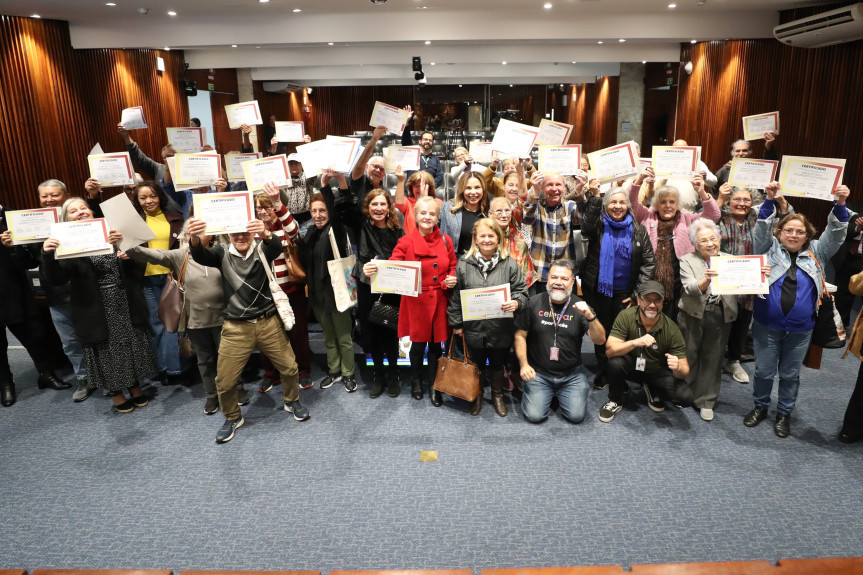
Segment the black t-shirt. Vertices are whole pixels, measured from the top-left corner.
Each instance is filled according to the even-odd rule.
[[[462,255],[468,251],[472,244],[472,231],[477,220],[485,216],[479,212],[473,212],[463,208],[461,211],[462,217],[462,223],[458,245],[456,251],[457,255]]]
[[[559,321],[557,332],[557,346],[559,350],[559,358],[556,362],[550,359],[550,350],[554,344],[554,326],[548,293],[541,293],[532,297],[524,309],[515,317],[515,329],[527,331],[527,355],[529,364],[542,375],[553,377],[562,377],[571,374],[573,370],[582,364],[581,351],[583,337],[589,331],[589,323],[573,306],[582,299],[573,294],[568,306]],[[561,314],[563,304],[554,305],[554,314]]]

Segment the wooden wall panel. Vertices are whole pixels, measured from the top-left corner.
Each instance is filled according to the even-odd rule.
[[[188,121],[188,104],[177,84],[183,64],[183,52],[144,50],[72,50],[67,22],[38,19],[0,16],[0,181],[0,203],[13,208],[35,207],[37,185],[49,177],[63,180],[73,194],[83,194],[83,183],[89,175],[86,155],[98,141],[106,152],[123,150],[122,140],[115,130],[123,108],[142,105],[150,129],[133,132],[133,137],[148,156],[157,158],[166,138],[164,127],[174,125],[186,125]],[[164,58],[166,70],[163,74],[156,71],[156,55]]]
[[[575,85],[569,89],[567,123],[572,124],[574,128],[569,141],[574,144],[582,144],[583,153],[592,152],[616,144],[617,134],[616,128],[618,114],[619,92],[619,77],[605,77],[595,83]]]
[[[863,108],[860,104],[860,91],[863,86],[863,45],[861,41],[817,49],[793,48],[772,40],[709,42],[683,46],[681,61],[693,61],[694,70],[691,75],[681,74],[677,116],[676,137],[701,146],[704,161],[715,171],[729,159],[730,143],[742,136],[742,116],[779,110],[781,133],[776,143],[779,154],[843,158],[847,160],[844,182],[851,188],[853,201],[863,200],[863,140]],[[819,224],[825,223],[829,205],[824,201],[796,199],[793,204]],[[755,141],[755,155],[759,158],[763,150],[763,141]]]
[[[358,130],[371,130],[368,124],[375,100],[399,107],[414,103],[414,86],[398,86],[319,87],[313,89],[313,93],[309,97],[310,114],[306,122],[306,129],[314,141],[323,138],[327,135],[346,135]]]
[[[308,98],[304,87],[301,91],[288,93],[278,93],[266,92],[263,88],[263,82],[255,81],[253,85],[253,92],[258,103],[265,122],[265,126],[258,127],[258,150],[263,150],[270,146],[266,138],[266,123],[270,115],[275,115],[277,121],[304,121],[303,104],[304,98]],[[293,151],[295,145],[289,146],[289,151]],[[309,127],[307,122],[306,128],[308,132]]]

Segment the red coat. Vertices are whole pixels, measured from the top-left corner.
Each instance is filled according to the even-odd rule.
[[[448,336],[447,311],[449,292],[445,287],[444,280],[449,275],[454,277],[457,260],[452,241],[448,236],[444,236],[437,227],[425,237],[416,229],[399,240],[390,259],[400,261],[421,261],[422,291],[418,297],[402,296],[399,314],[398,337],[409,336],[412,342],[446,341]]]

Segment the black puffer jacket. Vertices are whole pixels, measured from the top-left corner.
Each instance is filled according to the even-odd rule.
[[[601,242],[604,232],[604,222],[602,216],[602,199],[598,197],[591,197],[588,201],[582,217],[581,227],[583,235],[589,242],[587,254],[580,274],[582,285],[582,290],[588,303],[597,293]],[[643,282],[654,279],[655,268],[654,255],[649,236],[645,227],[637,222],[633,214],[633,232],[632,263],[629,283],[627,291],[634,296],[638,285]]]

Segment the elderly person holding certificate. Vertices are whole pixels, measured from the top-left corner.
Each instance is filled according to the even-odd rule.
[[[754,234],[754,250],[756,254],[766,253],[771,272],[769,278],[770,290],[767,296],[756,298],[754,307],[753,338],[755,354],[755,373],[753,385],[754,407],[744,418],[744,426],[754,427],[767,418],[774,381],[778,371],[779,378],[777,412],[773,433],[782,439],[790,434],[790,416],[795,406],[799,385],[800,368],[809,345],[824,284],[823,267],[843,243],[850,215],[845,205],[850,192],[847,186],[838,186],[834,191],[835,202],[827,221],[827,227],[818,240],[814,239],[815,228],[802,213],[785,216],[776,227],[775,195],[781,185],[777,182],[772,182],[765,188],[766,199],[760,210]]]
[[[497,414],[502,417],[508,413],[503,399],[504,383],[504,366],[512,344],[515,330],[513,317],[498,317],[480,320],[464,321],[461,297],[461,291],[476,288],[488,288],[509,285],[510,299],[501,305],[500,310],[509,314],[524,308],[527,302],[527,285],[515,259],[509,257],[501,227],[491,218],[477,221],[473,228],[471,249],[458,261],[456,269],[457,282],[450,299],[447,311],[448,321],[454,333],[464,338],[471,360],[482,369],[488,360],[490,373],[492,403]],[[480,415],[483,398],[481,393],[471,408],[471,415]]]
[[[371,294],[370,276],[377,272],[377,267],[374,260],[389,260],[398,242],[406,234],[399,224],[392,195],[382,188],[367,193],[361,208],[365,217],[359,230],[358,245],[358,305],[358,316],[361,326],[364,350],[371,354],[374,362],[374,376],[369,394],[371,398],[377,398],[383,393],[385,381],[389,397],[397,397],[400,393],[398,370],[399,349],[396,324],[390,327],[370,321],[369,317],[375,300],[399,310],[400,296],[393,294]],[[423,174],[430,179],[430,174],[421,171],[415,173],[412,177]],[[389,362],[385,378],[384,355]]]
[[[686,356],[690,369],[685,381],[692,391],[694,407],[699,410],[701,418],[706,421],[713,421],[713,410],[720,388],[723,356],[732,324],[737,316],[737,295],[719,295],[712,293],[712,280],[718,273],[710,268],[710,257],[730,254],[720,252],[719,230],[715,224],[705,219],[699,219],[692,223],[689,229],[690,240],[696,247],[696,251],[685,255],[680,260],[680,270],[683,293],[679,306],[678,323],[686,345]]]
[[[719,227],[721,250],[731,255],[753,255],[753,232],[759,213],[754,207],[756,192],[752,189],[732,186],[726,182],[720,188],[717,202],[722,211]],[[732,375],[735,381],[745,384],[751,380],[740,362],[751,324],[754,295],[737,295],[737,318],[732,325],[727,347],[726,362],[722,370]],[[778,218],[793,212],[793,207],[780,195],[776,200],[776,207],[778,211]]]
[[[671,186],[661,186],[657,188],[650,209],[638,202],[639,189],[645,180],[651,181],[655,178],[652,168],[647,168],[634,181],[629,189],[630,202],[636,220],[647,228],[654,252],[655,264],[655,279],[664,286],[666,297],[665,314],[676,322],[681,288],[679,272],[679,258],[696,250],[688,237],[688,229],[692,222],[702,217],[706,218],[715,223],[720,220],[720,211],[716,202],[706,190],[703,178],[699,175],[694,176],[691,182],[703,205],[703,213],[682,212],[680,208],[678,190]]]
[[[395,173],[397,180],[397,185],[394,203],[396,209],[403,214],[404,222],[404,232],[409,235],[416,227],[414,216],[414,209],[417,199],[424,197],[430,197],[435,198],[439,205],[443,205],[443,201],[436,197],[434,180],[431,174],[425,171],[417,171],[411,174],[405,184],[405,173],[399,164],[396,169]]]
[[[502,245],[508,253],[510,258],[515,259],[529,289],[537,280],[536,271],[529,253],[529,247],[513,218],[514,212],[507,198],[494,198],[491,202],[489,215],[501,228],[503,236]]]
[[[484,170],[486,168],[484,165],[474,162],[467,148],[459,146],[453,150],[454,159],[456,163],[451,169],[450,173],[453,179],[457,181],[461,176],[463,172],[467,172]]]
[[[60,243],[54,238],[49,238],[43,245],[43,274],[49,285],[61,286],[70,281],[71,318],[77,336],[83,347],[88,387],[102,389],[110,395],[117,411],[126,414],[149,403],[141,389],[140,384],[157,371],[156,355],[151,340],[147,301],[137,280],[133,262],[120,261],[114,253],[57,260],[53,255]],[[65,201],[60,214],[61,222],[90,220],[94,216],[84,199],[75,198]],[[119,241],[118,234],[113,229],[109,240]],[[124,395],[124,390],[129,390],[130,399]]]
[[[496,171],[500,160],[494,160],[482,173],[482,178],[490,196],[497,197],[501,197],[505,195],[503,179],[495,177]],[[517,158],[508,158],[502,161],[502,173],[504,177],[510,173],[516,171],[518,164],[522,164],[522,169],[525,170],[525,176],[528,180],[535,172],[535,168],[532,163],[532,158],[524,158],[524,162]]]
[[[647,229],[635,220],[626,191],[619,187],[611,190],[601,197],[597,193],[587,201],[582,222],[582,232],[589,241],[588,250],[581,273],[583,298],[594,310],[606,333],[610,332],[615,319],[619,313],[634,303],[638,285],[653,279],[655,270],[654,255]],[[606,373],[608,361],[604,342],[594,346],[598,367],[593,384],[598,389],[606,388]]]
[[[432,385],[437,362],[442,354],[440,343],[448,339],[447,313],[448,291],[456,285],[455,269],[456,259],[452,239],[442,233],[437,226],[440,208],[433,198],[425,197],[417,200],[415,210],[416,229],[399,240],[390,259],[397,261],[419,261],[421,265],[421,292],[418,297],[402,296],[398,324],[398,338],[409,336],[412,343],[410,350],[412,396],[419,401],[423,398],[422,379],[423,355],[428,345],[428,363]],[[440,394],[431,389],[432,403],[438,407],[442,401]]]
[[[470,172],[463,175],[458,182],[455,199],[445,202],[441,210],[440,223],[441,232],[451,238],[455,246],[456,254],[461,255],[467,252],[472,244],[472,232],[474,224],[480,219],[487,217],[490,198],[483,180],[478,173]]]

